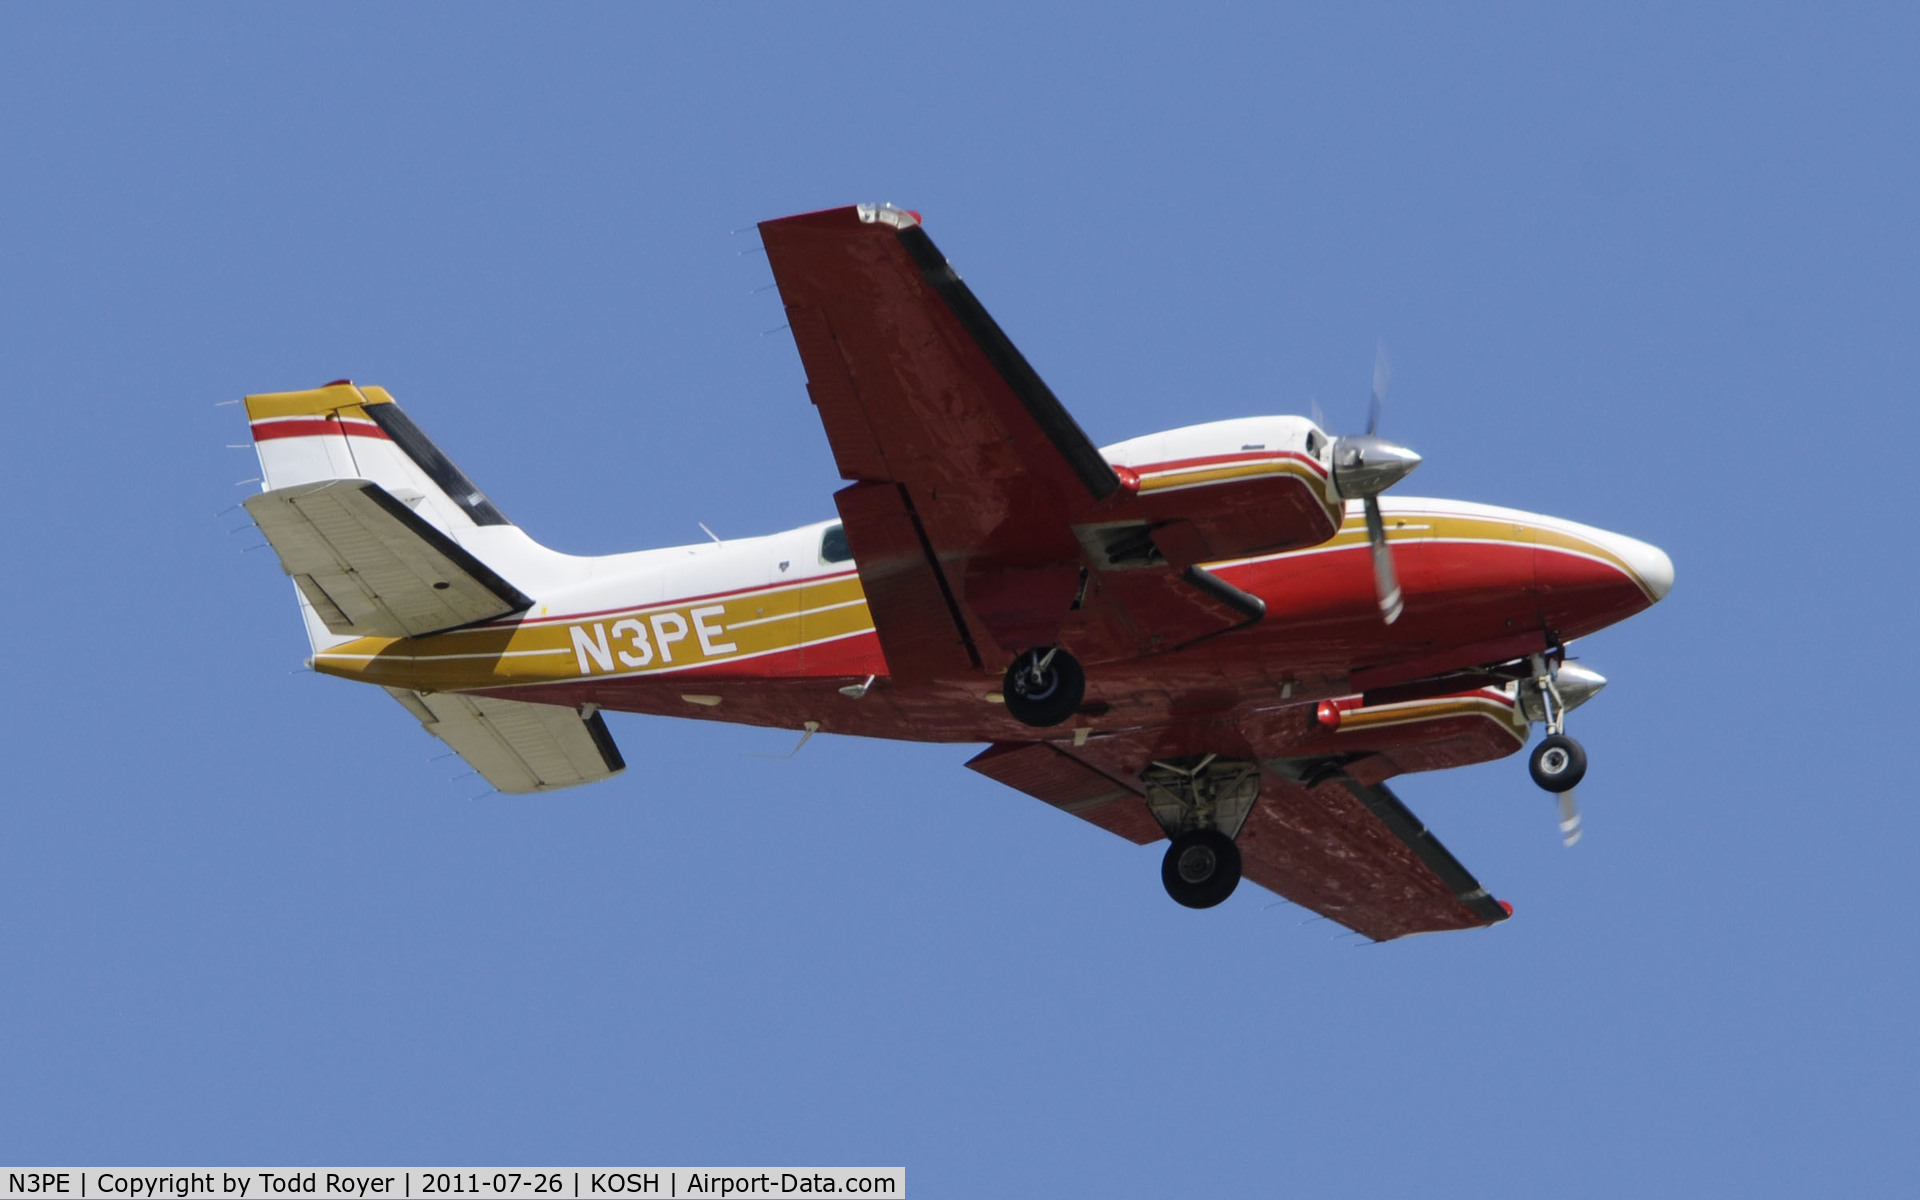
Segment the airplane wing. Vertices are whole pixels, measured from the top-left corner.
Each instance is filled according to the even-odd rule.
[[[1243,858],[1243,877],[1373,940],[1382,941],[1417,933],[1471,928],[1498,923],[1510,915],[1382,783],[1364,783],[1342,768],[1315,773],[1311,783],[1268,765],[1262,772],[1260,798],[1236,839]],[[1135,771],[1118,765],[1136,760],[1144,767],[1157,750],[1107,739],[1080,750],[1049,742],[996,744],[967,763],[970,768],[1143,845],[1165,836],[1147,811]]]
[[[763,223],[760,227],[810,385],[844,479],[908,484],[922,491],[949,490],[984,507],[942,514],[941,524],[979,536],[999,532],[1012,547],[1070,548],[1073,538],[1062,522],[1069,514],[1120,489],[1119,477],[953,270],[909,213],[864,207],[833,210]],[[1056,517],[1053,528],[1034,528],[1027,515]]]
[[[280,558],[281,564],[331,632],[347,636],[421,636],[530,608],[532,601],[377,484],[363,479],[344,478],[271,490],[250,497],[244,505]]]
[[[1087,663],[1167,649],[1259,618],[1259,602],[1199,570],[1196,564],[1246,548],[1221,538],[1245,520],[1205,520],[1207,504],[1245,506],[1244,480],[1224,478],[1211,502],[1205,485],[1179,495],[1148,496],[1111,467],[908,212],[860,206],[764,222],[760,228],[816,406],[843,477],[854,482],[836,497],[891,672],[909,680],[1001,668],[1018,650],[1055,643],[1068,629],[1076,655]],[[1284,514],[1258,535],[1271,542],[1318,540],[1331,531]],[[1196,519],[1177,520],[1165,510],[1170,502],[1199,512]]]
[[[1261,798],[1238,837],[1245,877],[1310,910],[1379,942],[1415,933],[1472,928],[1498,923],[1511,916],[1384,784],[1364,784],[1342,771],[1311,786],[1281,778],[1270,770],[1263,774]]]
[[[598,712],[584,718],[571,708],[455,693],[425,693],[388,686],[386,690],[432,734],[444,741],[501,793],[520,794],[558,789],[601,780],[623,771],[625,764]]]

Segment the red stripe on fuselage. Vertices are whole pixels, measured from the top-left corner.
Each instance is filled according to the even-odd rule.
[[[1223,466],[1238,463],[1289,459],[1305,464],[1324,477],[1327,473],[1325,466],[1313,457],[1295,451],[1275,450],[1230,453],[1131,465],[1128,469],[1143,476],[1214,466]]]
[[[378,425],[362,422],[345,422],[332,418],[297,419],[261,421],[252,424],[252,435],[256,442],[283,438],[317,436],[347,436],[389,440],[388,436]]]

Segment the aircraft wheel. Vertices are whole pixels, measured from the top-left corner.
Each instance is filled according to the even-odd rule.
[[[1163,860],[1162,877],[1167,893],[1180,905],[1196,909],[1213,907],[1228,898],[1236,888],[1241,876],[1242,860],[1235,842],[1216,829],[1196,829],[1175,837]]]
[[[1555,734],[1545,737],[1532,753],[1529,763],[1529,771],[1535,783],[1547,792],[1562,793],[1572,790],[1583,778],[1588,765],[1583,748],[1577,741],[1563,735]]]
[[[1080,706],[1085,690],[1084,672],[1072,654],[1058,649],[1051,652],[1031,650],[1019,655],[1008,669],[1003,680],[1003,698],[1009,713],[1027,726],[1046,727],[1057,725],[1071,717]],[[1043,659],[1047,662],[1036,674],[1034,665]]]

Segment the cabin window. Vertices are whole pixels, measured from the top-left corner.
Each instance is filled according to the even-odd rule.
[[[826,563],[838,563],[850,561],[853,557],[843,525],[835,524],[824,531],[820,551],[820,559]]]

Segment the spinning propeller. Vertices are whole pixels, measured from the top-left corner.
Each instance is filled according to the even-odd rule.
[[[1577,843],[1582,836],[1581,819],[1573,788],[1558,794],[1559,822],[1564,845],[1570,847]]]
[[[1369,418],[1365,434],[1335,437],[1333,451],[1335,488],[1343,499],[1362,499],[1371,548],[1378,604],[1385,623],[1394,623],[1403,610],[1402,596],[1387,539],[1377,496],[1421,463],[1421,456],[1409,449],[1376,436],[1391,368],[1383,348],[1376,355]]]

